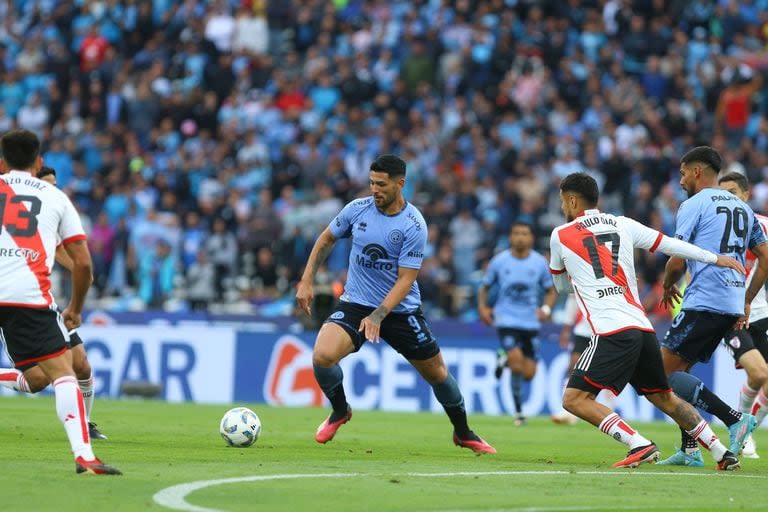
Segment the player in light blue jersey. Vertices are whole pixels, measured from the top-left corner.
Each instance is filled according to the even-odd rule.
[[[352,238],[347,281],[340,302],[318,333],[313,352],[313,367],[316,380],[333,407],[333,411],[317,429],[315,438],[318,443],[327,443],[352,415],[342,384],[343,374],[338,362],[351,353],[359,350],[366,341],[377,343],[382,339],[406,358],[432,387],[435,396],[444,408],[454,428],[453,440],[456,445],[468,448],[478,453],[496,453],[495,449],[469,429],[463,397],[454,378],[448,371],[437,344],[422,313],[419,289],[416,281],[427,239],[427,226],[419,210],[405,200],[402,194],[406,173],[406,163],[395,155],[381,155],[370,165],[369,180],[372,196],[349,202],[320,235],[311,252],[296,294],[298,306],[309,315],[313,296],[313,280],[318,267],[325,259],[338,238]]]
[[[511,248],[494,256],[491,260],[477,294],[479,315],[483,322],[496,327],[501,345],[506,355],[506,364],[510,367],[512,393],[516,414],[515,424],[519,426],[525,425],[526,421],[522,411],[522,380],[531,381],[535,375],[537,364],[536,351],[534,343],[542,322],[548,319],[557,296],[553,284],[547,259],[533,249],[534,235],[532,225],[522,222],[516,222],[511,226],[509,238]],[[488,289],[495,284],[499,290],[498,297],[492,309],[488,304]],[[497,370],[497,377],[501,376],[500,366]]]
[[[723,163],[720,155],[711,147],[701,146],[691,150],[681,158],[680,183],[690,197],[681,204],[678,212],[676,234],[678,238],[720,255],[729,255],[744,265],[747,248],[754,253],[758,261],[754,276],[747,288],[744,276],[730,269],[688,262],[690,281],[684,293],[681,312],[676,316],[662,343],[662,353],[665,372],[674,391],[681,397],[716,416],[729,427],[730,451],[738,455],[745,439],[757,425],[754,417],[732,409],[703,384],[698,378],[687,372],[698,362],[707,362],[723,337],[733,328],[745,328],[749,314],[750,303],[764,284],[768,269],[768,245],[751,208],[735,195],[719,188],[717,177]],[[664,303],[670,307],[681,298],[675,285],[686,271],[686,262],[673,256],[667,263],[664,279]],[[682,446],[678,452],[660,464],[703,466],[703,460],[695,440],[682,429]]]

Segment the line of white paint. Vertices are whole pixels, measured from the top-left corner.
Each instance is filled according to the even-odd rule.
[[[313,474],[284,474],[260,475],[190,482],[173,486],[160,490],[152,498],[157,504],[170,509],[191,512],[223,512],[217,509],[205,508],[188,503],[185,497],[198,490],[218,485],[249,482],[295,479],[330,478],[344,478],[362,476],[394,476],[398,474],[340,473],[317,473]],[[617,476],[687,476],[710,477],[724,477],[723,473],[705,472],[644,472],[600,471],[528,470],[515,471],[444,472],[440,473],[409,472],[405,476],[432,478],[466,476],[515,476],[538,475],[594,475]],[[574,511],[597,510],[601,507],[560,506],[551,508],[545,507],[497,509],[498,512],[543,512],[559,510]],[[768,477],[756,475],[735,475],[731,474],[726,477],[764,479]],[[636,510],[641,507],[621,507],[611,506],[610,508],[618,510]]]
[[[196,481],[177,485],[163,489],[153,496],[153,500],[160,505],[170,509],[194,512],[221,512],[220,510],[196,506],[186,502],[186,496],[195,491],[205,488],[218,485],[236,483],[259,481],[310,478],[343,478],[360,476],[360,473],[319,473],[317,474],[284,474],[262,475],[211,480]]]

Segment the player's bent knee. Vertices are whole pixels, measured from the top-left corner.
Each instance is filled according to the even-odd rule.
[[[567,388],[563,396],[563,408],[569,412],[578,416],[581,410],[589,399],[589,393],[572,388]]]
[[[647,394],[646,399],[650,401],[655,406],[666,413],[674,409],[682,399],[673,393],[669,392],[662,392],[658,393]]]
[[[764,385],[768,380],[768,368],[763,367],[754,372],[749,376],[749,380],[754,382],[752,383],[755,384],[750,386],[754,389],[756,389]]]
[[[703,387],[703,383],[696,377],[686,372],[673,372],[669,377],[668,381],[670,386],[678,396],[689,403],[693,404],[697,402],[699,393]]]
[[[749,383],[751,388],[755,389],[762,386],[768,379],[768,366],[759,351],[754,349],[743,355],[739,362],[746,371],[747,373]]]
[[[325,323],[318,334],[313,351],[313,364],[322,367],[330,367],[337,363],[344,357],[354,350],[354,346],[349,335],[342,327],[332,323]]]
[[[27,371],[24,376],[28,385],[30,393],[36,393],[46,388],[50,382],[50,381],[46,375],[42,371],[38,369],[37,371]]]
[[[533,361],[529,361],[529,363],[525,365],[522,374],[522,376],[525,380],[530,381],[535,377],[537,369],[537,364]]]
[[[314,366],[324,367],[328,367],[332,366],[338,362],[340,358],[337,358],[333,352],[320,350],[316,349],[313,353],[312,360]]]
[[[436,385],[445,382],[449,375],[448,369],[444,362],[441,354],[438,354],[426,360],[408,360],[411,364],[430,385]]]
[[[78,379],[79,380],[87,380],[91,377],[92,369],[88,360],[83,353],[83,356],[78,356],[74,357],[73,362],[73,368]]]

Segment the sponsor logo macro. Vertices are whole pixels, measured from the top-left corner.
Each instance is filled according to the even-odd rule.
[[[394,270],[394,263],[379,260],[388,260],[389,256],[384,247],[377,244],[368,244],[361,250],[362,254],[357,255],[355,260],[356,264],[365,268],[369,268],[379,270]]]

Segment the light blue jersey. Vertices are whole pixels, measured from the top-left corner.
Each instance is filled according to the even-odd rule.
[[[418,269],[422,266],[423,255],[427,239],[427,225],[420,211],[409,203],[396,215],[387,215],[378,210],[372,197],[350,201],[330,223],[329,228],[334,237],[338,238],[352,237],[352,243],[347,280],[341,300],[346,302],[373,307],[378,307],[394,285],[398,275],[399,266]],[[419,308],[421,303],[418,285],[414,282],[409,293],[393,312],[412,312]]]
[[[678,211],[677,220],[676,237],[717,254],[730,256],[745,264],[746,250],[767,242],[750,207],[731,193],[720,189],[706,188],[682,203]],[[687,264],[691,279],[684,293],[683,309],[708,311],[721,314],[740,315],[744,313],[745,289],[745,277],[734,270],[689,260]]]
[[[523,259],[516,258],[510,250],[505,250],[492,258],[482,282],[487,287],[497,284],[499,289],[498,297],[494,305],[494,323],[497,328],[513,328],[527,330],[536,330],[540,329],[540,323],[536,312],[546,291],[553,286],[549,265],[547,259],[536,251],[530,251],[529,255]]]

